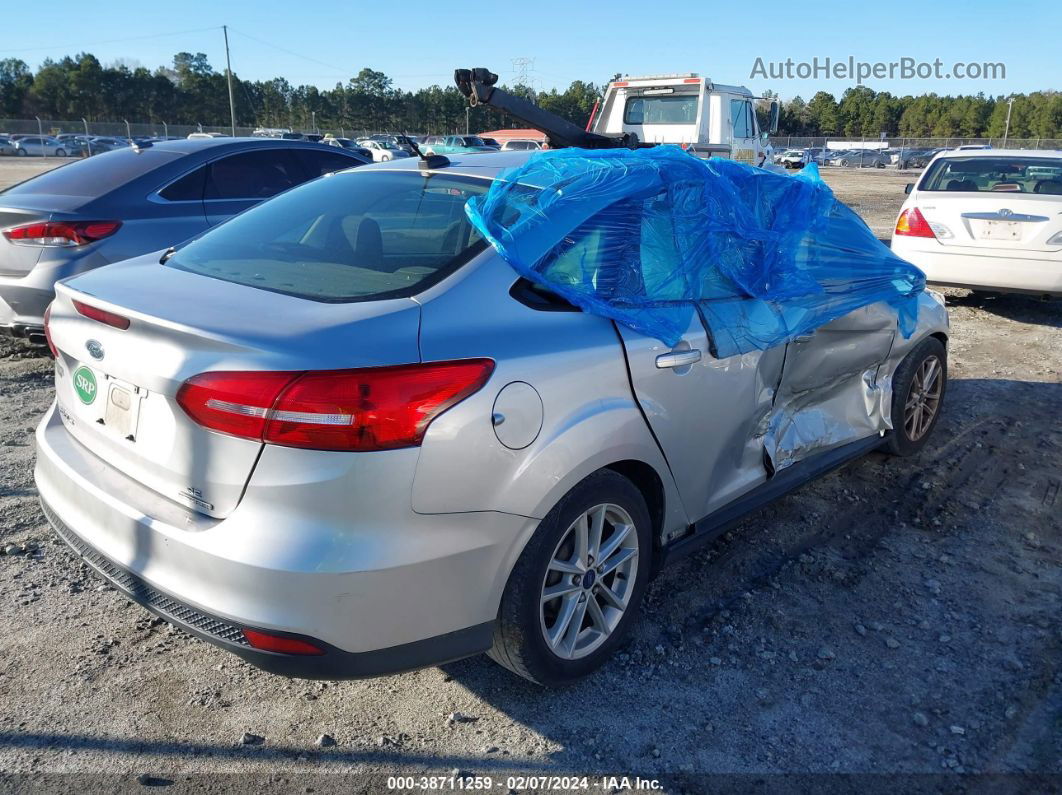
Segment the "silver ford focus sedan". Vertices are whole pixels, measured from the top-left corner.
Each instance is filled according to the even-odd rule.
[[[941,300],[929,291],[918,295],[918,325],[910,338],[897,333],[897,313],[884,303],[865,306],[787,344],[720,359],[699,316],[674,347],[578,308],[518,276],[469,223],[464,206],[528,153],[462,156],[425,171],[415,158],[325,176],[251,209],[179,249],[143,256],[60,282],[45,326],[55,357],[56,400],[38,428],[36,478],[46,517],[72,548],[127,596],[180,627],[272,672],[311,678],[359,677],[408,670],[483,652],[521,676],[549,686],[573,680],[602,666],[629,630],[648,582],[661,567],[704,544],[764,504],[872,449],[910,456],[924,446],[939,417],[946,385],[948,319]]]

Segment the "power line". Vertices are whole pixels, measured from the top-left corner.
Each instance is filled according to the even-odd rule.
[[[210,27],[193,29],[156,34],[152,34],[120,38],[87,43],[81,42],[64,45],[54,45],[4,50],[10,53],[28,52],[50,50],[66,50],[75,48],[83,52],[85,48],[97,46],[104,44],[120,43],[141,40],[146,40],[169,37],[219,30],[221,26]]]
[[[232,32],[263,45],[267,46],[290,55],[328,68],[342,74],[350,76],[351,71],[349,68],[341,68],[332,64],[326,63],[275,44],[268,42],[236,29],[229,27]]]

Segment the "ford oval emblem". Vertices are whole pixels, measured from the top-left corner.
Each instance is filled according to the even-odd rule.
[[[105,354],[102,344],[95,339],[90,339],[85,344],[85,346],[91,356],[97,360],[102,360]]]
[[[1006,208],[1003,208],[998,211],[998,215],[1001,217],[1008,217],[1013,214],[1011,210]]]

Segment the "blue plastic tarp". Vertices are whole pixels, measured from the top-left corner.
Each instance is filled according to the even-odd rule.
[[[835,198],[813,164],[794,177],[718,158],[702,160],[669,145],[636,150],[595,150],[565,149],[535,153],[523,166],[503,172],[484,195],[471,199],[465,208],[473,224],[517,272],[588,312],[606,317],[674,346],[699,310],[710,332],[716,356],[724,357],[781,344],[865,305],[885,300],[897,310],[899,330],[909,337],[917,322],[917,297],[926,284],[923,273],[881,244],[859,216]]]

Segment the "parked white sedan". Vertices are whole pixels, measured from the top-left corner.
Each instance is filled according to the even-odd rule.
[[[1062,152],[1018,150],[954,150],[937,155],[917,183],[907,186],[909,195],[899,214],[891,243],[893,251],[922,269],[931,283],[989,291],[1016,292],[1062,297]]]
[[[394,144],[388,141],[382,141],[369,138],[364,138],[357,141],[358,146],[370,151],[374,162],[386,162],[407,157],[410,155]]]

